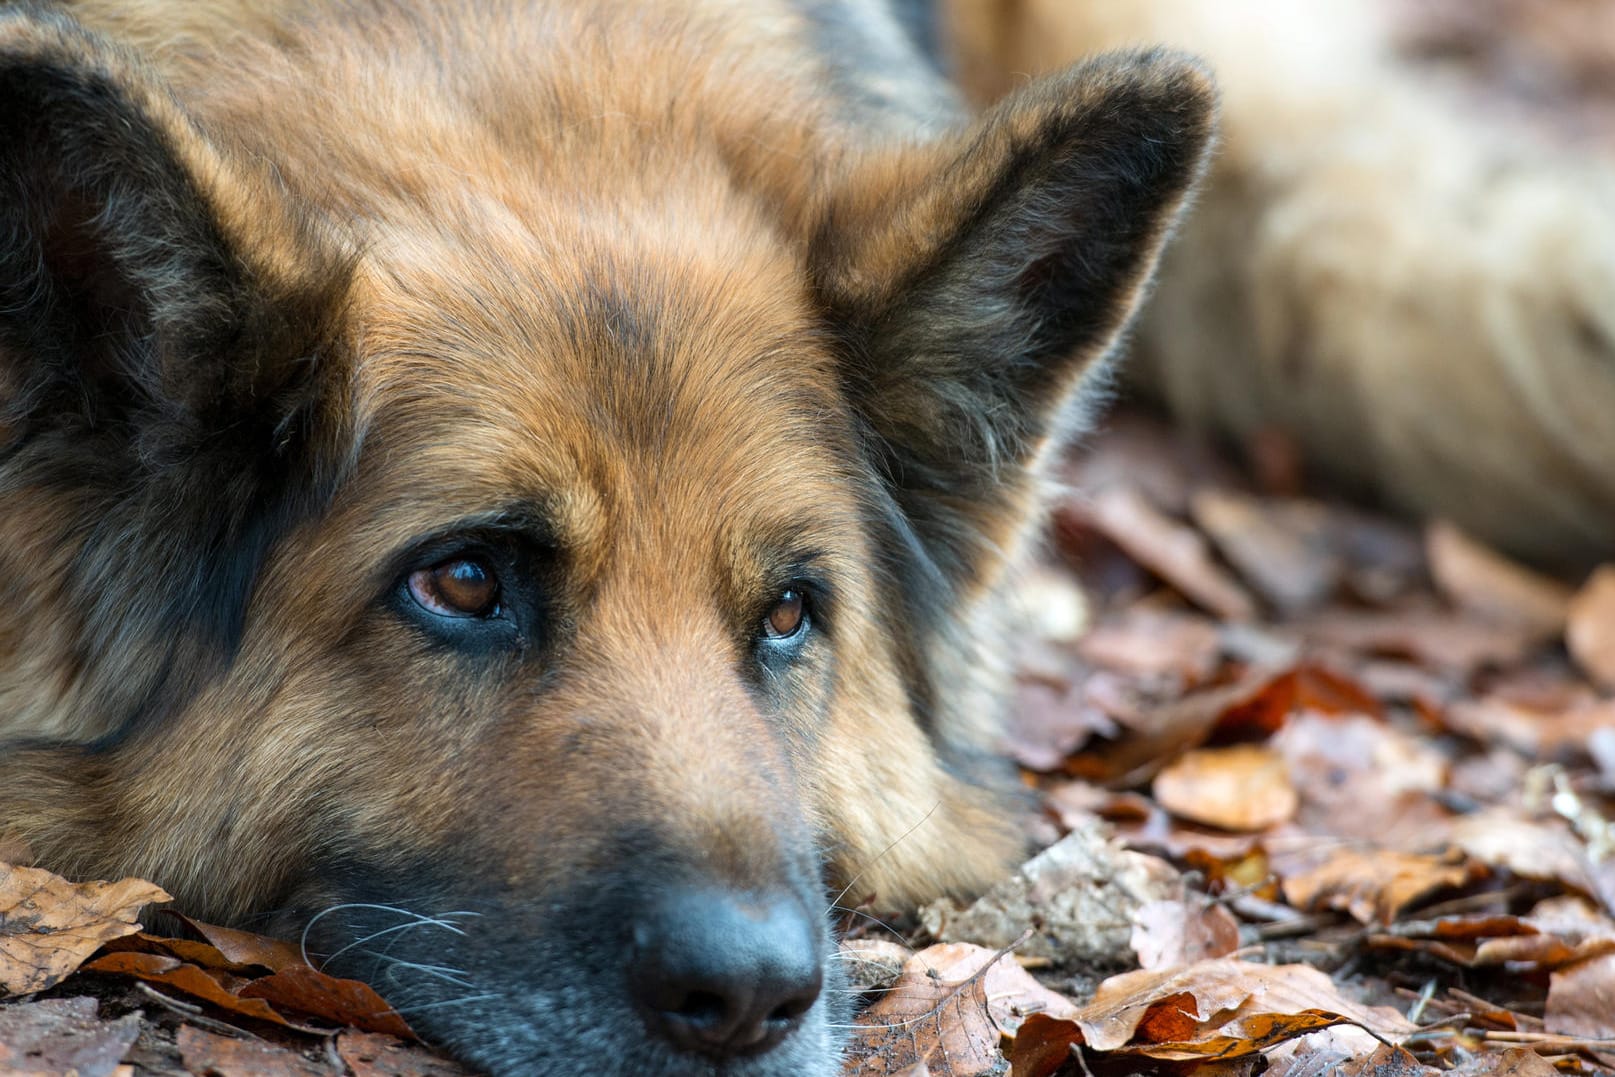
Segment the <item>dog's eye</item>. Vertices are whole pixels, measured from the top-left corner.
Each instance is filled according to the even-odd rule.
[[[429,568],[418,570],[409,575],[408,586],[412,597],[425,609],[441,616],[464,618],[488,618],[498,613],[500,595],[498,582],[492,570],[483,561],[466,557],[447,560]]]
[[[802,632],[807,621],[807,606],[803,592],[792,587],[783,592],[764,618],[761,627],[763,639],[778,641],[790,639]]]

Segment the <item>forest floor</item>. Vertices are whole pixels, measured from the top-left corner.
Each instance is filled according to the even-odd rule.
[[[1280,437],[1257,439],[1237,464],[1138,415],[1120,414],[1073,459],[1051,526],[1048,558],[1025,581],[1026,632],[1016,641],[1017,696],[1004,748],[1021,766],[1039,808],[1026,822],[1039,855],[969,908],[945,902],[896,918],[873,896],[844,922],[843,957],[863,1003],[844,1063],[850,1075],[1115,1074],[1528,1074],[1615,1072],[1615,564],[1580,579],[1554,579],[1511,562],[1438,520],[1422,527],[1312,496],[1291,447]],[[139,907],[163,896],[145,883],[70,886],[39,870],[0,867],[0,999],[0,1073],[381,1076],[464,1073],[424,1047],[369,989],[306,968],[293,947],[157,913],[137,932]]]

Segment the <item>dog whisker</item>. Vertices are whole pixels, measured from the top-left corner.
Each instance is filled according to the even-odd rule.
[[[918,820],[890,842],[867,863],[854,874],[832,900],[825,914],[840,908],[839,903],[871,868],[892,851],[895,847],[914,833],[929,820],[942,805],[939,800]]]
[[[304,926],[299,943],[299,949],[303,962],[313,965],[307,946],[309,934],[319,921],[335,913],[356,910],[365,910],[387,913],[406,918],[406,922],[377,932],[347,945],[325,958],[327,962],[350,949],[385,934],[417,927],[428,926],[438,927],[464,937],[466,931],[444,918],[454,916],[476,917],[481,914],[464,909],[442,914],[436,917],[417,913],[402,907],[384,904],[351,902],[337,904],[324,909],[312,916]]]

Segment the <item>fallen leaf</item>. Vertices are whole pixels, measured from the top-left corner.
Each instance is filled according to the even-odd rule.
[[[1283,757],[1291,780],[1301,798],[1295,822],[1309,833],[1339,839],[1372,841],[1375,845],[1412,851],[1445,845],[1454,815],[1437,799],[1447,786],[1448,760],[1427,738],[1416,737],[1388,723],[1361,716],[1327,717],[1310,711],[1295,717],[1270,741],[1274,751]]]
[[[230,962],[239,966],[258,966],[273,972],[295,965],[303,965],[308,963],[297,944],[287,941],[268,937],[241,930],[206,923],[169,910],[163,915],[172,916],[202,936]]]
[[[1518,627],[1484,622],[1457,614],[1419,608],[1385,611],[1360,611],[1331,607],[1295,623],[1295,631],[1313,645],[1369,656],[1408,658],[1467,677],[1485,668],[1511,665],[1523,661],[1539,643],[1535,635]]]
[[[1460,886],[1474,878],[1479,868],[1460,857],[1411,854],[1375,847],[1356,847],[1309,849],[1300,855],[1322,861],[1307,869],[1276,861],[1286,901],[1297,908],[1308,912],[1326,908],[1343,910],[1362,924],[1390,924],[1403,908],[1442,890]]]
[[[1109,682],[1096,675],[1085,688],[1085,697],[1107,711],[1120,725],[1120,732],[1110,740],[1094,740],[1066,764],[1068,773],[1095,781],[1140,781],[1181,752],[1202,745],[1231,714],[1235,724],[1248,722],[1244,708],[1254,706],[1267,707],[1265,693],[1281,674],[1271,670],[1253,670],[1232,683],[1189,693],[1172,702],[1153,705],[1141,703],[1123,689],[1106,695],[1100,693]]]
[[[1013,1036],[1025,1019],[1033,1013],[1066,1017],[1077,1011],[1073,1001],[1043,985],[1018,963],[1018,955],[969,943],[941,943],[919,951],[932,978],[950,982],[959,982],[980,973],[988,1002],[988,1015],[1002,1036]]]
[[[1316,606],[1329,597],[1343,580],[1344,564],[1329,513],[1317,503],[1295,500],[1258,499],[1219,488],[1198,491],[1191,500],[1192,519],[1209,535],[1221,553],[1273,608],[1290,615]]]
[[[143,880],[130,878],[115,882],[70,883],[46,870],[0,864],[0,992],[23,995],[46,989],[66,977],[106,941],[140,931],[138,916],[144,905],[171,900],[166,892]]]
[[[1403,1048],[1380,1043],[1355,1026],[1336,1026],[1300,1037],[1267,1054],[1271,1067],[1267,1072],[1268,1077],[1435,1077],[1441,1070],[1425,1066]]]
[[[850,989],[861,992],[883,990],[895,982],[913,953],[908,947],[888,939],[859,938],[842,940],[839,947],[838,959],[846,975]]]
[[[1189,600],[1228,621],[1247,621],[1256,618],[1256,602],[1244,588],[1212,558],[1204,538],[1193,529],[1170,518],[1155,507],[1132,486],[1116,484],[1095,491],[1089,502],[1077,506],[1100,532]]]
[[[1299,801],[1283,759],[1270,748],[1252,743],[1189,751],[1159,772],[1153,782],[1154,799],[1174,815],[1196,822],[1235,831],[1261,831],[1293,818]]]
[[[1456,606],[1489,621],[1513,625],[1544,639],[1557,637],[1564,631],[1572,593],[1570,587],[1515,563],[1483,545],[1444,520],[1431,524],[1426,532],[1426,551],[1430,572],[1439,590]]]
[[[999,1032],[988,1012],[988,993],[984,985],[987,969],[981,966],[954,979],[944,978],[935,968],[926,950],[911,958],[898,982],[855,1019],[844,1071],[850,1077],[896,1076],[935,1060],[947,1067],[938,1071],[952,1077],[995,1077],[1003,1073],[1004,1061],[999,1048]]]
[[[1033,1014],[1025,1020],[1016,1035],[1009,1054],[1013,1077],[1051,1077],[1070,1060],[1072,1047],[1085,1043],[1081,1027],[1073,1020],[1058,1018],[1043,1014]]]
[[[1014,875],[996,885],[965,909],[945,898],[921,909],[920,920],[932,936],[944,942],[970,942],[998,948],[1014,945],[1018,954],[1047,960],[1059,966],[1115,965],[1130,961],[1131,913],[1147,902],[1176,896],[1182,888],[1177,873],[1162,860],[1122,848],[1102,827],[1092,825],[1075,831],[1026,862]]]
[[[1325,973],[1306,965],[1263,965],[1222,958],[1172,970],[1141,970],[1114,976],[1101,983],[1092,1000],[1075,1018],[1087,1044],[1101,1051],[1131,1046],[1155,1057],[1196,1057],[1194,1044],[1204,1045],[1207,1054],[1224,1055],[1233,1046],[1227,1040],[1268,1042],[1336,1020],[1356,1023],[1388,1039],[1413,1031],[1414,1026],[1394,1010],[1361,1006],[1343,997]],[[1262,1019],[1285,1017],[1299,1018],[1292,1025]]]
[[[1337,1071],[1340,1077],[1423,1077],[1441,1073],[1436,1069],[1420,1063],[1416,1057],[1402,1047],[1380,1044],[1368,1057],[1359,1057],[1348,1061]]]
[[[1240,947],[1239,924],[1225,906],[1199,901],[1169,900],[1146,903],[1134,913],[1131,946],[1138,955],[1141,969],[1156,969],[1191,964],[1208,959],[1226,956]]]
[[[1357,714],[1379,717],[1384,711],[1377,699],[1353,680],[1321,665],[1309,663],[1291,667],[1273,676],[1247,699],[1229,706],[1219,718],[1214,732],[1222,738],[1261,738],[1275,734],[1295,716],[1305,712],[1333,715]]]
[[[240,989],[241,998],[248,1000],[263,1000],[282,1010],[290,1010],[363,1031],[380,1033],[404,1039],[418,1039],[412,1029],[374,989],[360,981],[333,977],[305,965],[291,965],[272,975],[252,981]]]
[[[1615,1040],[1615,953],[1609,953],[1556,971],[1551,974],[1544,1018],[1547,1032],[1592,1039]]]
[[[241,997],[238,993],[246,981],[223,972],[204,969],[165,955],[135,952],[117,952],[103,955],[88,963],[84,968],[98,973],[129,976],[144,981],[164,985],[233,1014],[304,1031],[319,1031],[292,1021],[264,1000]]]
[[[425,1048],[389,1036],[371,1033],[347,1031],[336,1037],[336,1053],[353,1072],[354,1077],[469,1077],[470,1072],[457,1063],[434,1054]]]
[[[1450,835],[1452,842],[1477,862],[1508,870],[1525,878],[1557,882],[1587,895],[1597,895],[1599,890],[1585,846],[1562,821],[1550,819],[1527,819],[1506,808],[1494,808],[1471,814],[1454,823]]]
[[[1559,1072],[1555,1066],[1536,1052],[1528,1049],[1515,1048],[1500,1052],[1477,1054],[1447,1072],[1458,1077],[1558,1077]]]
[[[341,1077],[341,1071],[328,1064],[317,1063],[291,1050],[254,1038],[237,1038],[215,1034],[186,1024],[176,1033],[176,1042],[187,1069],[200,1077]]]
[[[78,1077],[113,1077],[140,1032],[140,1016],[131,1014],[112,1021],[98,1018],[98,1004],[93,998],[81,997],[65,999],[48,999],[0,1008],[0,1074],[9,1077],[31,1074],[72,1074]]]
[[[1604,701],[1545,711],[1494,696],[1455,704],[1446,711],[1445,724],[1451,729],[1483,742],[1500,742],[1527,756],[1538,760],[1571,763],[1591,758],[1592,743],[1601,731],[1615,732],[1615,701]]]
[[[1091,664],[1135,676],[1176,676],[1191,684],[1207,680],[1217,669],[1220,651],[1220,634],[1215,624],[1202,616],[1144,601],[1101,619],[1077,644],[1078,653]]]
[[[1604,565],[1596,571],[1572,600],[1569,609],[1566,643],[1572,656],[1589,677],[1607,689],[1615,688],[1615,565]]]
[[[1079,685],[1024,679],[1016,687],[1015,700],[1000,739],[1000,748],[1020,765],[1034,771],[1049,772],[1058,770],[1072,753],[1082,747],[1095,734],[1114,733],[1116,723],[1102,711],[1086,703]]]

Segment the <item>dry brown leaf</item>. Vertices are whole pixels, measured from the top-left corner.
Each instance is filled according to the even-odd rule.
[[[985,1077],[1002,1073],[1003,1063],[999,1032],[989,1014],[985,968],[980,967],[955,979],[945,979],[935,968],[926,950],[912,957],[896,984],[856,1018],[844,1069],[848,1077],[873,1077],[902,1074],[918,1066],[936,1063],[935,1072],[953,1077]]]
[[[275,972],[293,965],[308,964],[297,945],[288,941],[266,937],[242,930],[209,924],[171,911],[165,914],[174,917],[204,938],[234,965],[259,967]]]
[[[1554,972],[1551,976],[1545,1014],[1547,1032],[1592,1039],[1615,1040],[1615,953],[1608,953]]]
[[[1337,1072],[1340,1077],[1432,1077],[1441,1071],[1423,1064],[1413,1055],[1404,1048],[1380,1044],[1370,1055],[1346,1061]]]
[[[1599,890],[1585,846],[1563,821],[1552,819],[1528,819],[1507,808],[1492,808],[1466,816],[1452,825],[1451,841],[1477,862],[1506,869],[1526,878],[1557,882],[1583,894],[1597,895]]]
[[[1031,770],[1043,772],[1057,771],[1072,753],[1083,746],[1093,736],[1115,733],[1116,725],[1111,718],[1086,702],[1079,685],[1057,684],[1042,680],[1022,679],[1018,684],[1008,723],[1000,738],[1000,748],[1019,764]]]
[[[1264,701],[1269,688],[1282,675],[1270,670],[1255,670],[1229,684],[1190,693],[1172,702],[1152,706],[1141,705],[1121,691],[1106,699],[1093,690],[1107,682],[1097,674],[1086,687],[1087,698],[1103,706],[1123,728],[1111,741],[1092,743],[1066,763],[1068,773],[1094,781],[1140,781],[1180,752],[1202,745],[1229,715],[1236,715],[1235,722],[1246,723],[1245,707],[1269,707]]]
[[[1539,643],[1536,635],[1519,627],[1483,622],[1461,615],[1419,608],[1378,612],[1368,612],[1332,607],[1296,623],[1296,632],[1313,645],[1365,656],[1407,658],[1466,677],[1485,668],[1507,666],[1523,661]]]
[[[881,938],[842,939],[837,959],[846,975],[849,988],[861,992],[883,990],[895,982],[913,953],[910,948],[892,940]]]
[[[1216,728],[1218,736],[1228,738],[1258,738],[1275,734],[1295,716],[1307,712],[1329,715],[1355,715],[1382,716],[1383,708],[1377,699],[1352,679],[1321,665],[1302,663],[1274,676],[1248,699],[1231,706],[1220,716]]]
[[[1260,831],[1292,819],[1299,802],[1283,758],[1264,745],[1242,744],[1189,751],[1161,771],[1152,783],[1155,800],[1178,817],[1234,831]]]
[[[1602,732],[1615,732],[1615,701],[1584,703],[1565,709],[1542,710],[1494,696],[1480,700],[1457,703],[1446,712],[1445,725],[1482,742],[1501,742],[1521,753],[1540,760],[1573,763],[1589,759],[1593,740]]]
[[[171,900],[166,892],[143,880],[130,878],[115,882],[71,883],[45,870],[0,864],[0,994],[27,994],[46,989],[69,975],[104,942],[140,931],[138,916],[144,905]]]
[[[1447,785],[1448,760],[1427,738],[1416,737],[1391,724],[1360,716],[1327,717],[1308,712],[1295,718],[1271,740],[1274,751],[1282,755],[1301,801],[1296,823],[1309,833],[1340,839],[1371,841],[1385,847],[1418,850],[1444,846],[1454,815],[1438,798]]]
[[[1345,911],[1362,924],[1390,924],[1401,910],[1438,891],[1463,885],[1477,875],[1478,867],[1461,858],[1412,854],[1374,847],[1343,847],[1303,852],[1308,859],[1322,859],[1320,864],[1297,870],[1280,860],[1275,863],[1283,877],[1282,888],[1287,901],[1296,908],[1308,911],[1330,908]]]
[[[1456,1077],[1558,1077],[1559,1072],[1555,1066],[1532,1049],[1515,1048],[1504,1051],[1476,1054],[1448,1072]]]
[[[103,955],[85,965],[88,970],[104,974],[130,976],[146,982],[162,984],[233,1014],[301,1030],[313,1030],[310,1026],[293,1022],[264,1000],[240,997],[239,992],[245,981],[228,973],[203,969],[160,954],[132,952],[120,952]]]
[[[1009,1054],[1013,1077],[1051,1077],[1070,1060],[1072,1046],[1084,1044],[1082,1029],[1076,1022],[1043,1014],[1033,1014],[1027,1018],[1016,1035]]]
[[[1257,613],[1255,601],[1247,591],[1212,558],[1203,537],[1193,529],[1174,520],[1154,507],[1143,495],[1130,486],[1115,484],[1096,491],[1083,509],[1094,527],[1128,554],[1192,602],[1228,621],[1250,621]]]
[[[1411,1032],[1414,1026],[1394,1010],[1365,1007],[1344,998],[1326,974],[1306,965],[1260,965],[1223,958],[1172,970],[1143,970],[1122,974],[1104,981],[1076,1019],[1087,1043],[1098,1050],[1115,1050],[1124,1046],[1165,1045],[1163,1057],[1204,1057],[1223,1054],[1231,1048],[1229,1041],[1250,1041],[1300,1033],[1313,1018],[1328,1023],[1330,1015],[1365,1027],[1389,1039]],[[1206,1045],[1208,1055],[1192,1054],[1196,1042]],[[1266,1018],[1300,1017],[1294,1025]]]
[[[199,1077],[341,1077],[341,1071],[328,1063],[315,1062],[291,1050],[254,1038],[237,1038],[215,1034],[186,1024],[176,1033],[176,1041],[186,1068]]]
[[[1205,682],[1216,670],[1220,653],[1220,634],[1216,624],[1201,616],[1147,601],[1134,604],[1118,613],[1103,617],[1077,644],[1078,653],[1091,664],[1136,677],[1175,676],[1189,683]]]
[[[1138,955],[1140,967],[1149,970],[1185,965],[1228,955],[1239,948],[1240,938],[1238,922],[1224,906],[1202,902],[1172,900],[1146,903],[1134,913],[1131,946]]]
[[[1365,938],[1365,945],[1376,948],[1417,951],[1466,967],[1497,967],[1532,968],[1545,971],[1615,951],[1615,925],[1607,921],[1477,915],[1448,917],[1427,921],[1404,921]]]
[[[972,942],[1000,948],[1012,946],[1023,956],[1042,958],[1061,966],[1111,965],[1129,959],[1130,914],[1145,902],[1177,896],[1183,887],[1176,871],[1160,859],[1125,849],[1102,828],[1092,823],[1072,832],[1025,863],[1014,875],[994,886],[965,909],[945,898],[920,909],[921,923],[932,936],[945,942]]]
[[[950,982],[960,982],[980,972],[988,1001],[988,1015],[1002,1036],[1012,1036],[1028,1016],[1035,1013],[1057,1016],[1071,1016],[1078,1009],[1073,1001],[1043,985],[1015,960],[1018,955],[969,943],[942,943],[923,949],[917,956],[923,956],[932,978]]]
[[[1254,1013],[1223,1025],[1218,1034],[1180,1041],[1162,1040],[1134,1046],[1130,1050],[1148,1058],[1178,1061],[1239,1058],[1254,1054],[1284,1041],[1332,1026],[1348,1023],[1348,1018],[1330,1011],[1309,1009],[1293,1013]]]
[[[364,1031],[379,1033],[405,1039],[418,1039],[412,1029],[375,990],[363,982],[330,976],[305,965],[291,965],[272,975],[255,980],[240,988],[240,997],[249,1000],[263,1000],[282,1010],[291,1010]]]
[[[1566,642],[1571,654],[1582,669],[1595,681],[1606,689],[1615,688],[1615,565],[1605,565],[1598,569],[1574,597],[1570,606]]]
[[[1220,489],[1199,490],[1190,501],[1194,521],[1209,535],[1221,553],[1273,608],[1289,615],[1313,607],[1330,597],[1342,581],[1345,568],[1329,512],[1322,506],[1308,501],[1259,499]]]
[[[113,1021],[99,1019],[97,1002],[92,998],[48,999],[0,1008],[0,1076],[73,1074],[77,1077],[112,1077],[117,1074],[125,1055],[140,1033],[140,1016],[128,1015]]]
[[[340,1034],[336,1039],[337,1054],[353,1072],[353,1077],[469,1077],[469,1071],[452,1061],[434,1054],[422,1047],[386,1035],[348,1031]]]
[[[1265,1077],[1409,1077],[1435,1077],[1441,1070],[1421,1065],[1414,1056],[1402,1048],[1382,1044],[1356,1026],[1339,1025],[1300,1037],[1264,1054],[1270,1065]]]
[[[1426,530],[1426,552],[1431,574],[1437,586],[1452,604],[1485,620],[1518,626],[1542,638],[1555,638],[1564,631],[1571,597],[1570,588],[1556,580],[1523,567],[1479,543],[1449,523],[1437,521]]]

